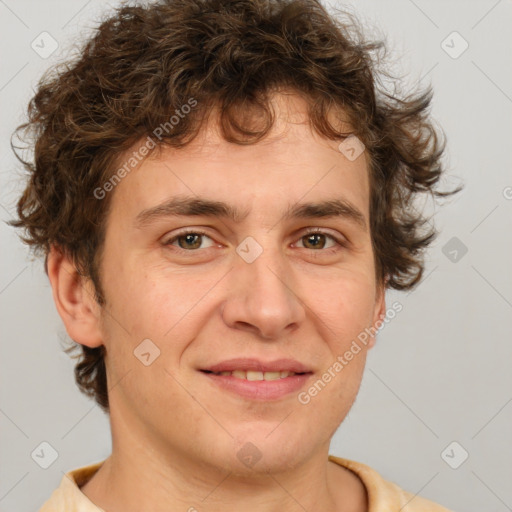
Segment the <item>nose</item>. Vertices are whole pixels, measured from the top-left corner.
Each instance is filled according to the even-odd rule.
[[[278,339],[297,329],[302,323],[305,317],[304,305],[299,296],[298,284],[294,282],[291,270],[287,265],[284,257],[279,249],[271,250],[266,249],[250,264],[237,255],[234,267],[229,274],[228,295],[222,306],[222,316],[225,323],[231,328],[247,331],[267,340]]]

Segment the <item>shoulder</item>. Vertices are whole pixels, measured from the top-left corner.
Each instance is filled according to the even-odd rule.
[[[84,485],[100,468],[104,461],[89,465],[70,471],[64,475],[58,488],[54,490],[50,497],[42,506],[38,512],[104,512],[96,506],[81,492],[80,487]]]
[[[329,460],[346,468],[355,473],[361,480],[366,488],[368,496],[368,512],[379,512],[383,510],[391,512],[454,512],[431,501],[403,490],[393,482],[385,480],[381,475],[370,467],[364,464],[346,459],[330,455]]]

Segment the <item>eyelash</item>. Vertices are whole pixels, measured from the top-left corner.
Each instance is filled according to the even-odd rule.
[[[320,250],[310,249],[313,253],[319,253],[321,252],[329,254],[335,253],[341,249],[339,248],[348,248],[348,242],[341,240],[327,232],[323,231],[319,228],[310,228],[298,238],[300,239],[312,234],[321,234],[332,240],[336,243],[337,247],[332,247],[325,249],[318,249]],[[177,234],[162,244],[165,246],[171,246],[174,242],[180,238],[190,234],[198,235],[213,239],[209,234],[199,229],[191,229]],[[201,249],[191,250],[187,250],[174,246],[174,249],[179,252],[190,253],[199,251]]]

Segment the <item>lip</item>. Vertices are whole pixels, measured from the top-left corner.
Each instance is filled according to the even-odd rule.
[[[313,375],[313,371],[301,363],[291,359],[282,359],[266,362],[251,358],[238,358],[224,361],[200,370],[201,373],[215,385],[229,392],[250,400],[263,401],[279,400],[299,391]],[[236,370],[268,372],[277,371],[287,371],[296,373],[296,375],[269,381],[251,381],[234,377],[230,375],[219,375],[209,372],[222,372]]]
[[[298,374],[276,380],[268,381],[251,381],[234,377],[229,375],[225,376],[201,371],[201,373],[213,383],[223,389],[247,399],[262,401],[267,401],[278,400],[285,397],[290,394],[298,392],[303,387],[313,374],[311,373]]]
[[[312,372],[312,369],[293,359],[282,359],[266,362],[253,358],[236,358],[221,362],[205,368],[200,369],[212,372],[232,371],[236,370],[268,372],[275,371],[288,371],[296,373],[308,373]]]

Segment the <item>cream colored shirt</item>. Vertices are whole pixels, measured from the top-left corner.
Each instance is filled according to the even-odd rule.
[[[350,470],[360,478],[367,490],[369,507],[367,512],[453,512],[445,508],[421,497],[414,495],[403,490],[393,483],[385,480],[375,471],[368,466],[360,463],[330,455],[330,460]],[[63,477],[59,487],[54,491],[49,499],[38,512],[105,512],[94,504],[79,489],[90,479],[103,463],[103,462],[72,470]]]

